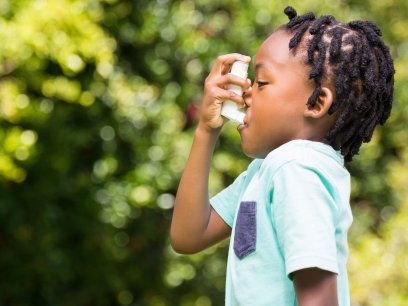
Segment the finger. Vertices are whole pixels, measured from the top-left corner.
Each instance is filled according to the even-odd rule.
[[[218,103],[221,103],[225,101],[225,100],[229,100],[234,102],[240,107],[245,107],[245,102],[242,96],[238,95],[232,91],[221,89],[217,90],[216,96],[215,98]]]
[[[248,63],[250,62],[251,58],[248,56],[243,55],[238,53],[232,53],[230,54],[220,55],[215,62],[211,70],[210,74],[223,74],[227,73],[232,64],[236,61],[242,61]],[[224,71],[224,67],[228,67],[228,68],[227,72]]]
[[[229,73],[231,70],[232,65],[233,63],[231,64],[229,63],[222,66],[222,68],[221,75],[225,75]]]
[[[243,89],[243,95],[241,96],[245,97],[249,95],[247,94],[250,94],[252,90],[252,87],[250,83],[249,86],[247,88]]]
[[[248,87],[252,86],[252,82],[251,79],[247,78]]]
[[[248,78],[247,77],[246,84],[247,85],[243,86],[243,91],[246,92],[251,89],[252,85],[252,81]]]
[[[227,74],[221,77],[216,80],[216,85],[220,87],[225,87],[230,84],[236,85],[241,87],[243,91],[244,90],[247,89],[250,85],[247,80],[231,74]]]

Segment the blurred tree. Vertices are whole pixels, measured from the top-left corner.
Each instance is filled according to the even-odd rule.
[[[117,65],[115,51],[118,43],[98,24],[104,16],[101,2],[94,1],[10,1],[2,5],[1,34],[2,44],[0,48],[1,68],[0,94],[1,98],[0,171],[1,265],[2,269],[0,303],[6,305],[125,305],[155,294],[155,288],[161,288],[165,259],[161,253],[166,244],[167,223],[162,210],[156,206],[140,208],[149,203],[153,196],[154,186],[147,188],[149,172],[134,171],[136,166],[144,163],[151,143],[150,138],[139,137],[143,127],[156,131],[156,123],[145,116],[147,112],[155,113],[154,105],[159,91],[137,76],[127,77]],[[151,149],[152,154],[158,161],[163,152]],[[152,168],[161,166],[157,161]],[[164,133],[155,132],[159,138]]]
[[[188,153],[203,81],[218,54],[234,52],[254,55],[261,42],[275,28],[287,20],[282,12],[286,4],[256,0],[251,1],[127,0],[2,0],[0,4],[0,70],[0,268],[0,305],[223,305],[227,242],[194,256],[178,256],[169,247],[168,228],[177,185]],[[396,102],[393,115],[386,127],[378,130],[372,142],[364,147],[359,157],[349,166],[354,178],[352,199],[355,221],[351,234],[351,287],[356,305],[401,305],[406,301],[407,275],[402,273],[407,252],[403,225],[408,215],[400,190],[407,184],[407,141],[408,95],[406,66],[408,62],[407,42],[408,4],[402,0],[384,1],[361,0],[357,1],[303,1],[295,5],[299,12],[312,10],[319,14],[333,14],[341,20],[364,18],[376,20],[384,30],[385,41],[391,43],[396,62]],[[210,190],[213,194],[232,181],[250,161],[241,153],[238,136],[233,125],[226,124],[213,163]],[[374,251],[388,259],[387,265],[380,265],[372,255]],[[370,277],[367,262],[378,266],[375,280]],[[389,291],[380,284],[386,277],[394,281]],[[392,259],[397,259],[397,266],[388,265]]]

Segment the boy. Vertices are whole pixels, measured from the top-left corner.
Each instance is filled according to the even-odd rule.
[[[348,254],[347,232],[352,222],[352,216],[349,204],[350,179],[343,160],[351,161],[363,142],[369,142],[376,125],[384,123],[390,114],[393,97],[393,62],[388,49],[380,38],[381,32],[376,25],[368,21],[338,22],[331,15],[316,19],[312,12],[299,17],[292,7],[284,9],[290,20],[265,40],[255,56],[255,83],[226,74],[235,60],[249,62],[251,58],[238,54],[228,54],[218,58],[206,80],[200,118],[189,158],[178,189],[171,230],[172,245],[177,252],[189,254],[200,251],[226,238],[231,235],[227,269],[226,294],[226,305],[350,305],[346,266]],[[221,102],[228,99],[248,108],[243,123],[238,128],[244,153],[255,159],[246,170],[229,186],[210,200],[208,196],[208,181],[211,158],[224,120],[220,115]],[[240,97],[224,89],[227,84],[235,84],[243,87],[244,95]]]

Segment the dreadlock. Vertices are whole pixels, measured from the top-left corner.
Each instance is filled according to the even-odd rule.
[[[307,51],[306,62],[311,68],[309,79],[314,80],[316,86],[306,105],[314,107],[321,92],[322,82],[328,82],[335,90],[335,98],[329,110],[329,115],[339,113],[332,128],[324,140],[335,149],[340,150],[346,161],[351,161],[354,155],[357,154],[362,143],[370,141],[376,124],[384,124],[390,115],[393,100],[394,68],[389,49],[380,38],[382,34],[378,26],[371,21],[354,21],[347,23],[338,22],[333,16],[322,16],[317,19],[312,12],[298,17],[297,12],[291,7],[287,7],[284,11],[290,21],[283,27],[290,33],[294,33],[289,44],[289,48],[295,50],[304,40]]]

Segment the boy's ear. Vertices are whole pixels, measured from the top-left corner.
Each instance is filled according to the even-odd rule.
[[[320,118],[327,114],[333,102],[334,97],[333,96],[333,92],[327,87],[321,87],[320,95],[319,96],[314,106],[306,105],[306,108],[304,112],[305,117],[316,118],[314,119]]]

